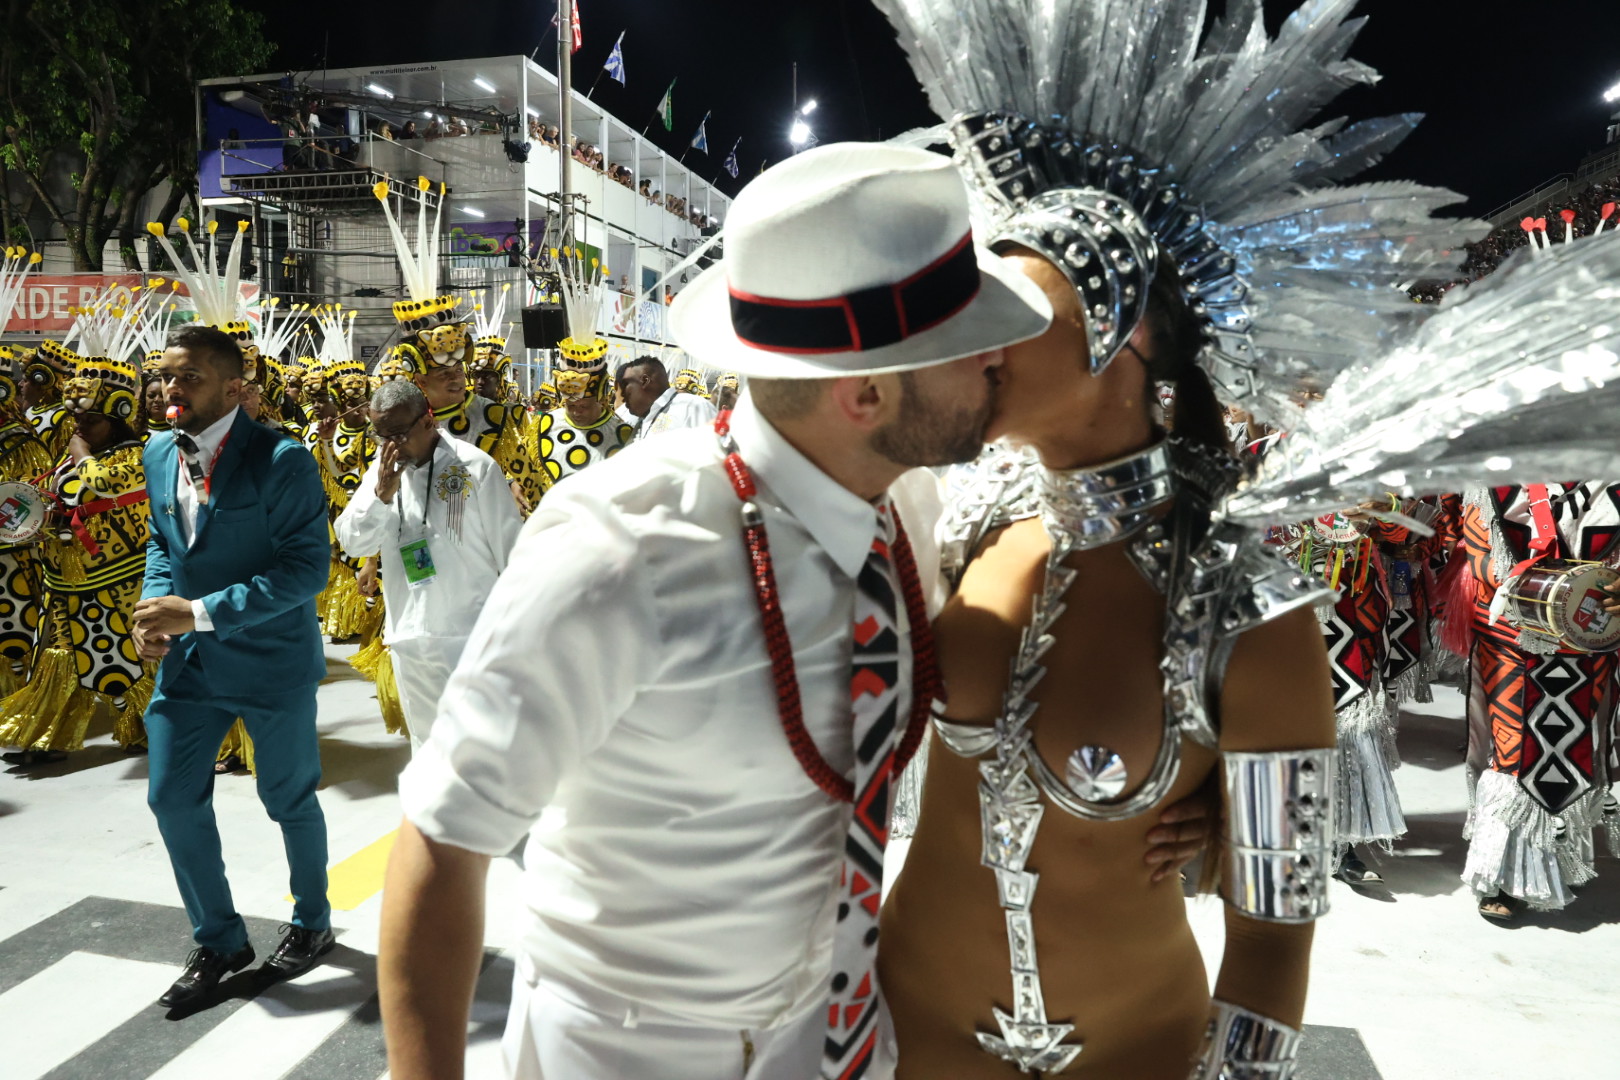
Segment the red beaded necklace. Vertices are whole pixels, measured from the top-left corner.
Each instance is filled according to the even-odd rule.
[[[714,427],[722,442],[725,470],[741,503],[744,532],[778,700],[779,718],[795,758],[812,781],[830,797],[843,802],[853,802],[854,784],[827,763],[804,726],[803,711],[791,644],[783,616],[763,516],[754,500],[758,488],[729,431],[730,411],[720,414]],[[896,536],[891,551],[902,589],[908,619],[913,653],[912,702],[908,723],[897,747],[890,774],[897,779],[916,752],[925,731],[933,699],[943,697],[943,686],[914,556],[902,524],[895,513]]]

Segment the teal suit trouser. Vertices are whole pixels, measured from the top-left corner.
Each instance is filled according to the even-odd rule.
[[[254,742],[258,794],[270,818],[281,825],[294,905],[293,925],[323,931],[331,924],[327,896],[327,840],[324,816],[316,797],[321,775],[316,723],[316,684],[280,693],[261,694],[250,700],[222,699],[198,692],[190,669],[177,677],[169,695],[156,690],[145,717],[149,746],[149,804],[157,820],[197,944],[229,955],[248,944],[247,929],[231,898],[212,801],[217,751],[238,715]]]

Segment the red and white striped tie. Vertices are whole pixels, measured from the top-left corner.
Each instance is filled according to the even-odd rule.
[[[902,709],[900,635],[895,578],[890,548],[895,536],[895,516],[887,504],[879,510],[876,537],[857,581],[854,617],[851,693],[856,758],[852,822],[845,843],[834,945],[827,1032],[821,1074],[824,1080],[855,1080],[868,1072],[875,1052],[881,998],[876,967],[884,852],[889,832],[890,785]]]

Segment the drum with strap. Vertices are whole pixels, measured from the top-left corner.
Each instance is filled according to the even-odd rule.
[[[45,527],[52,505],[51,500],[37,488],[22,482],[0,482],[0,544],[17,545],[29,543],[37,539]]]
[[[1511,586],[1508,604],[1522,630],[1557,641],[1562,648],[1588,653],[1605,653],[1620,650],[1620,616],[1611,615],[1604,609],[1604,603],[1616,597],[1606,589],[1620,579],[1620,572],[1602,563],[1543,560],[1521,573]]]

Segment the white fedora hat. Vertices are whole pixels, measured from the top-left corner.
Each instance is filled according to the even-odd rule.
[[[972,240],[967,190],[951,159],[928,151],[877,144],[847,143],[823,146],[791,158],[752,181],[737,198],[725,223],[724,257],[679,294],[670,312],[675,341],[708,366],[763,378],[827,378],[913,370],[981,353],[1036,337],[1048,329],[1053,313],[1044,293],[1024,275]]]

